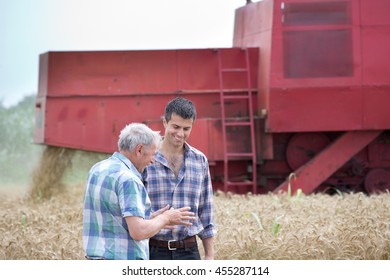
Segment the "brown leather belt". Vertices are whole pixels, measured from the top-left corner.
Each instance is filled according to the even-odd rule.
[[[197,237],[193,236],[182,240],[173,240],[165,241],[154,239],[150,239],[149,242],[149,246],[153,247],[157,247],[168,248],[169,250],[173,250],[187,248],[192,248],[196,246],[197,245],[196,238]]]

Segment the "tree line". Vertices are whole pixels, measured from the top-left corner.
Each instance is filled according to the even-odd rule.
[[[0,186],[4,184],[14,185],[28,182],[31,172],[39,158],[44,147],[33,143],[33,137],[35,121],[35,101],[36,95],[32,94],[32,95],[27,96],[17,104],[7,108],[0,102]]]

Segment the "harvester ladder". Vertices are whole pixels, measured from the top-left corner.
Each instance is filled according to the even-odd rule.
[[[253,106],[251,84],[250,62],[249,53],[249,49],[243,48],[245,60],[244,62],[245,66],[241,68],[227,68],[223,65],[222,50],[218,50],[218,66],[219,72],[220,94],[222,128],[224,163],[224,176],[223,180],[224,188],[224,192],[227,193],[229,185],[240,186],[252,186],[252,193],[257,194],[256,155],[256,149]],[[227,143],[227,128],[236,126],[249,127],[250,133],[250,152],[239,152],[229,151]],[[229,175],[229,160],[233,158],[246,158],[251,159],[252,167],[252,180],[231,181]],[[249,116],[243,120],[237,120],[237,118],[226,118],[226,106],[228,101],[244,101],[248,107]],[[225,83],[225,73],[236,73],[241,75],[245,75],[246,84],[244,89],[235,91],[236,90],[226,88]]]

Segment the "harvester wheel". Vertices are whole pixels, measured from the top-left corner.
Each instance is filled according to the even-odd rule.
[[[390,172],[387,170],[380,168],[376,168],[369,171],[365,178],[365,182],[364,182],[367,192],[371,194],[376,193],[380,193],[385,192],[390,190]]]
[[[306,163],[327,146],[331,142],[326,135],[322,133],[300,133],[294,135],[290,140],[287,146],[286,153],[287,162],[292,170],[294,171]]]

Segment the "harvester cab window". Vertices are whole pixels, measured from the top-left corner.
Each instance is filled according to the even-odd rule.
[[[284,74],[285,78],[308,78],[331,77],[344,77],[353,76],[353,62],[351,4],[349,0],[341,2],[292,3],[282,3],[283,50],[284,68]]]
[[[300,26],[304,25],[308,26],[319,25],[328,25],[351,24],[350,3],[346,1],[344,2],[328,2],[306,3],[286,3],[282,5],[283,15],[282,17],[283,25],[287,26]]]

